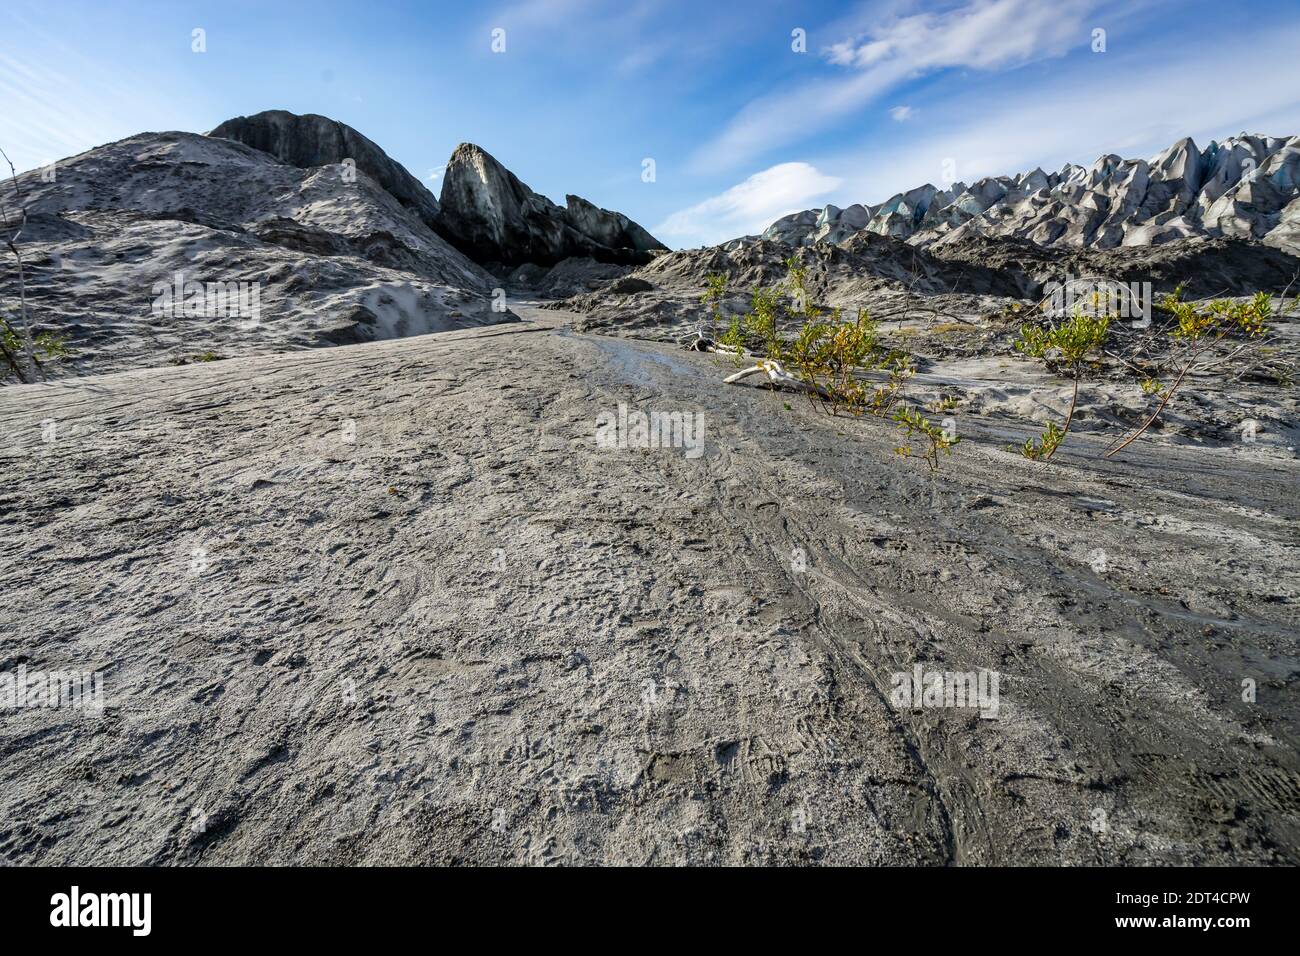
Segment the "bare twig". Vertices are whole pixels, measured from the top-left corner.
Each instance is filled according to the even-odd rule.
[[[22,322],[22,336],[29,372],[34,379],[38,368],[28,312],[25,288],[24,264],[16,242],[25,228],[27,219],[27,212],[18,182],[14,165],[5,152],[0,148],[0,154],[9,166],[20,213],[16,230],[6,236],[6,244],[15,257],[17,264],[20,295],[20,311]],[[11,229],[7,207],[0,203],[0,215],[3,219],[6,229]]]
[[[1104,457],[1109,458],[1121,451],[1144,433],[1156,420],[1167,405],[1189,370],[1196,361],[1193,357],[1184,367],[1172,385],[1166,392],[1164,397],[1160,404],[1148,419],[1134,433],[1121,443],[1112,447],[1105,453]]]
[[[1062,431],[1068,433],[1077,405],[1077,401],[1079,389],[1079,382],[1080,374],[1077,366],[1074,373],[1072,401],[1063,426]]]

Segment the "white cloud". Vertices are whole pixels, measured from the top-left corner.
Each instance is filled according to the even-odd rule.
[[[878,203],[899,192],[942,179],[945,159],[955,160],[957,178],[969,184],[983,176],[1016,173],[1039,166],[1050,172],[1069,162],[1087,166],[1106,153],[1144,159],[1188,135],[1204,150],[1212,139],[1247,132],[1278,136],[1300,135],[1300,60],[1288,54],[1300,46],[1300,25],[1273,25],[1258,33],[1208,40],[1205,47],[1165,50],[1159,59],[1144,53],[1123,61],[1112,53],[1104,64],[1090,59],[1043,77],[1032,87],[999,95],[997,111],[988,110],[988,90],[975,86],[927,104],[925,127],[902,124],[874,133],[857,147],[812,157],[813,163],[791,163],[773,167],[719,196],[672,216],[692,242],[717,242],[760,231],[785,214],[831,202],[841,206]],[[789,167],[802,168],[807,178],[824,186],[804,196],[766,205],[752,193],[764,177]],[[1204,84],[1204,62],[1213,54],[1240,66],[1220,74],[1214,84]],[[1152,111],[1151,102],[1165,103],[1168,108]]]
[[[1043,79],[1031,89],[1000,96],[997,112],[984,110],[988,92],[978,89],[945,98],[927,109],[926,130],[943,130],[913,138],[900,127],[897,141],[882,143],[878,136],[858,148],[817,158],[817,165],[831,173],[841,172],[845,184],[830,200],[838,204],[875,203],[927,181],[939,183],[945,158],[955,160],[957,178],[968,183],[986,175],[1013,174],[1038,166],[1052,172],[1068,161],[1087,166],[1103,154],[1115,153],[1128,158],[1146,158],[1188,135],[1204,150],[1211,140],[1245,131],[1281,137],[1300,133],[1300,61],[1286,53],[1300,45],[1300,27],[1273,26],[1265,34],[1240,36],[1228,42],[1217,38],[1210,49],[1239,67],[1218,74],[1215,84],[1203,83],[1206,50],[1169,51],[1160,61],[1147,57],[1108,64],[1104,74],[1097,73],[1091,61]],[[1168,108],[1152,111],[1151,102],[1167,103]]]
[[[752,101],[739,112],[719,135],[699,149],[693,157],[692,166],[701,169],[729,168],[739,165],[768,150],[803,138],[824,128],[834,120],[861,107],[903,80],[910,70],[904,63],[894,63],[844,78],[809,82],[791,91],[771,95]]]
[[[668,41],[654,43],[641,43],[634,46],[619,59],[616,68],[620,74],[628,74],[647,69],[653,66],[676,49],[676,43]]]
[[[1057,0],[1051,4],[1037,0],[975,0],[962,8],[942,13],[922,13],[894,19],[860,37],[833,45],[827,52],[832,63],[866,69],[894,59],[906,59],[914,69],[922,70],[953,66],[992,69],[1061,55],[1088,38],[1087,31],[1080,31],[1083,16],[1098,3],[1093,0]]]
[[[823,51],[829,62],[852,69],[850,75],[812,81],[795,89],[758,98],[745,106],[716,138],[699,149],[692,160],[695,168],[730,168],[766,151],[821,130],[837,120],[860,109],[891,89],[920,74],[942,68],[959,67],[989,70],[1019,66],[1036,60],[1063,55],[1073,45],[1086,45],[1091,35],[1083,27],[1084,19],[1102,0],[972,0],[964,6],[941,14],[921,13],[889,20],[867,33],[835,44]]]
[[[717,196],[672,214],[650,231],[659,238],[677,247],[712,244],[742,235],[760,232],[778,218],[808,207],[813,199],[835,190],[842,184],[841,178],[825,175],[809,163],[791,162],[774,166],[753,175]]]
[[[897,122],[903,122],[909,119],[914,112],[912,107],[904,105],[891,108],[889,112],[891,117]]]

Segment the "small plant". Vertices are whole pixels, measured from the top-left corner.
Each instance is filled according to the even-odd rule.
[[[1043,358],[1052,344],[1051,329],[1028,323],[1022,325],[1020,338],[1013,342],[1012,348],[1030,357]]]
[[[751,311],[745,316],[748,334],[758,340],[761,351],[770,359],[777,361],[782,359],[783,344],[778,333],[778,315],[780,286],[768,289],[760,288],[754,290],[751,299]]]
[[[1053,422],[1049,422],[1047,427],[1039,438],[1028,438],[1019,450],[1023,457],[1035,461],[1048,459],[1053,455],[1064,439],[1066,432]]]
[[[1142,391],[1148,396],[1153,396],[1161,394],[1164,390],[1164,385],[1156,378],[1149,377],[1144,379],[1139,383]]]
[[[701,300],[708,311],[713,337],[717,338],[717,331],[723,320],[721,309],[721,302],[726,298],[728,281],[726,275],[721,273],[706,275],[706,288]]]
[[[10,169],[17,212],[12,217],[7,204],[0,199],[0,228],[5,231],[4,242],[15,258],[19,288],[20,326],[16,328],[10,315],[0,315],[0,358],[4,359],[7,369],[0,376],[0,381],[12,374],[21,384],[34,379],[39,374],[45,376],[46,364],[69,357],[72,353],[65,337],[49,331],[33,334],[28,311],[24,262],[18,243],[27,222],[27,212],[14,165],[1,149],[0,154]]]
[[[1104,344],[1109,325],[1109,317],[1096,318],[1085,315],[1080,308],[1072,319],[1059,325],[1050,324],[1045,327],[1032,324],[1022,325],[1021,338],[1013,344],[1013,348],[1029,356],[1063,364],[1076,369],[1090,352]]]
[[[878,324],[862,309],[853,321],[844,321],[840,310],[835,309],[827,322],[816,318],[804,324],[783,354],[813,398],[819,398],[831,413],[837,415],[842,411],[858,416],[866,412],[882,416],[888,413],[900,396],[903,383],[913,370],[905,357],[882,349],[879,343]],[[858,377],[865,371],[884,371],[890,376],[883,386],[875,387]],[[820,310],[808,310],[814,315],[820,316]]]
[[[171,364],[179,366],[197,363],[203,363],[219,361],[224,357],[212,350],[206,350],[206,351],[188,356],[182,356],[171,359]]]
[[[894,414],[893,419],[905,432],[905,438],[910,440],[915,433],[926,440],[927,444],[922,456],[932,471],[939,468],[938,453],[951,454],[951,448],[959,442],[960,438],[955,435],[951,435],[928,420],[917,411],[910,409],[901,409]],[[905,457],[911,456],[911,446],[900,446],[894,450]]]
[[[28,313],[24,262],[18,243],[27,223],[27,211],[14,166],[4,151],[0,149],[0,155],[10,167],[17,211],[12,217],[7,204],[0,198],[0,227],[5,233],[4,242],[15,258],[19,288],[21,328],[16,330],[8,318],[0,318],[0,336],[4,340],[0,351],[10,371],[20,383],[28,381],[29,375],[34,379],[38,372],[43,373],[35,337],[32,332]],[[20,356],[25,357],[25,362],[20,362]]]
[[[841,321],[840,312],[835,310],[831,332],[827,340],[827,348],[824,363],[831,390],[843,398],[845,403],[854,414],[861,414],[868,398],[868,387],[857,378],[858,371],[878,366],[880,352],[877,325],[865,311],[859,310],[855,321],[846,323]]]
[[[22,337],[14,327],[9,317],[0,315],[0,356],[8,366],[8,371],[0,375],[0,381],[11,374],[20,382],[28,381],[20,358],[25,356],[36,369],[43,372],[48,364],[69,358],[73,353],[66,336],[50,331],[39,332],[32,336],[31,349],[29,353]]]
[[[739,316],[733,316],[726,330],[717,340],[723,350],[723,354],[730,354],[737,367],[743,364],[745,357],[745,349],[746,339],[743,321]]]
[[[1021,450],[1024,455],[1035,460],[1047,460],[1053,456],[1068,433],[1076,409],[1082,366],[1092,352],[1101,348],[1105,341],[1109,326],[1109,318],[1087,316],[1080,308],[1070,320],[1059,325],[1051,324],[1044,326],[1025,323],[1022,327],[1020,337],[1012,347],[1028,356],[1043,359],[1048,366],[1061,365],[1069,371],[1073,379],[1073,392],[1070,406],[1063,425],[1058,428],[1052,423],[1039,441],[1028,440]]]
[[[733,316],[723,334],[716,341],[739,361],[748,357],[757,357],[778,362],[784,361],[784,344],[778,330],[778,315],[781,286],[770,288],[758,288],[752,293],[750,310],[742,316]]]
[[[905,383],[916,371],[908,355],[881,347],[878,323],[861,309],[853,320],[846,320],[839,308],[827,312],[813,303],[806,289],[806,270],[792,257],[785,262],[790,274],[781,284],[753,291],[750,310],[742,317],[734,317],[717,341],[718,350],[734,355],[738,364],[755,363],[726,378],[729,384],[753,375],[765,374],[771,385],[801,389],[812,403],[836,417],[843,412],[857,417],[867,413],[892,420],[909,438],[924,437],[926,448],[922,455],[932,470],[938,467],[940,453],[947,454],[958,441],[913,409],[900,409]],[[714,302],[721,287],[710,277],[704,300]],[[782,315],[797,322],[792,335],[781,330]],[[864,379],[864,373],[885,373],[884,383]],[[911,445],[901,445],[895,449],[900,455],[912,456]],[[956,406],[955,399],[941,405],[944,412]],[[791,293],[789,306],[781,300],[785,292]]]
[[[906,381],[915,373],[915,368],[909,357],[902,353],[892,352],[881,361],[879,368],[887,372],[888,378],[885,384],[877,388],[870,399],[870,411],[874,414],[881,416],[887,415],[902,398]]]
[[[820,316],[820,310],[813,305],[805,284],[806,268],[799,265],[797,259],[792,256],[783,261],[788,271],[786,283],[794,303],[792,314],[806,322],[816,321]]]
[[[1199,305],[1182,301],[1183,285],[1162,299],[1159,307],[1173,318],[1171,337],[1182,346],[1181,367],[1173,381],[1163,393],[1163,399],[1145,422],[1125,438],[1114,443],[1107,451],[1105,457],[1111,457],[1140,437],[1159,417],[1188,374],[1198,363],[1207,350],[1229,336],[1246,340],[1229,357],[1235,356],[1259,341],[1268,330],[1266,324],[1272,315],[1272,300],[1267,293],[1261,292],[1244,301],[1220,299]]]

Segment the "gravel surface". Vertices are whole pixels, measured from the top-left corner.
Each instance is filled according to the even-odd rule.
[[[1115,460],[1100,459],[1105,440],[1081,432],[1046,466],[1007,453],[1006,441],[1027,434],[1025,421],[996,411],[957,416],[964,440],[936,473],[892,453],[899,434],[884,422],[826,417],[798,397],[722,384],[716,360],[663,344],[574,332],[565,314],[518,307],[521,323],[350,346],[106,374],[0,390],[8,444],[0,446],[0,587],[6,595],[0,672],[93,672],[102,678],[103,706],[0,709],[0,862],[28,864],[549,863],[1300,864],[1297,469],[1294,457],[1265,446],[1194,447],[1144,439]],[[701,448],[598,448],[597,428],[620,409],[702,415]],[[899,698],[919,672],[975,675],[984,681],[983,709]]]

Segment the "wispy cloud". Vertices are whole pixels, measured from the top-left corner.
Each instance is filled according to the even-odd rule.
[[[1085,41],[1087,35],[1079,30],[1085,14],[1099,5],[1093,0],[1057,0],[1051,4],[1038,0],[976,0],[966,6],[941,13],[928,12],[897,18],[863,35],[834,44],[825,51],[830,62],[866,70],[891,61],[904,60],[916,71],[955,66],[990,69],[1061,55],[1072,45]]]
[[[876,203],[927,180],[938,183],[945,160],[952,160],[957,178],[969,183],[985,175],[1012,174],[1038,166],[1051,171],[1068,161],[1088,165],[1105,153],[1145,158],[1189,134],[1204,149],[1210,140],[1245,131],[1273,135],[1293,135],[1300,132],[1300,62],[1286,52],[1300,47],[1300,25],[1272,25],[1265,31],[1212,42],[1203,48],[1169,51],[1161,56],[1108,61],[1090,59],[1072,69],[1052,73],[1030,89],[1001,95],[997,112],[980,110],[988,92],[979,88],[946,98],[927,108],[926,128],[912,135],[900,128],[898,142],[870,141],[856,148],[816,157],[818,167],[841,176],[843,184],[830,199],[838,204]],[[1240,65],[1213,84],[1203,84],[1205,58],[1212,55]],[[1177,112],[1151,109],[1152,102],[1179,102]]]
[[[47,67],[0,54],[0,96],[10,106],[0,116],[0,139],[9,144],[7,150],[18,169],[31,169],[113,139],[113,125],[101,114],[82,107],[76,84],[66,76]]]
[[[813,199],[831,192],[841,185],[841,178],[827,175],[808,163],[791,162],[777,165],[755,174],[717,196],[672,214],[652,230],[656,236],[679,247],[711,244],[741,235],[759,232],[777,218],[807,207]]]
[[[724,193],[670,216],[655,232],[674,245],[717,242],[760,231],[787,213],[826,204],[876,203],[926,182],[941,183],[946,161],[954,163],[956,177],[968,183],[984,176],[1016,173],[1039,166],[1052,171],[1067,162],[1089,165],[1104,153],[1147,158],[1188,134],[1204,149],[1211,140],[1244,131],[1272,135],[1293,135],[1300,132],[1300,61],[1286,54],[1300,46],[1300,24],[1274,25],[1263,31],[1150,56],[1090,58],[1042,77],[1032,87],[1000,93],[996,112],[984,108],[990,92],[978,84],[924,105],[925,126],[891,125],[886,138],[876,133],[856,146],[815,155],[812,163],[785,163],[760,172]],[[1207,57],[1214,55],[1242,65],[1210,86],[1201,82]],[[1178,111],[1152,110],[1151,103],[1179,101]],[[779,200],[764,202],[764,191],[783,192]]]
[[[912,116],[914,111],[911,106],[902,105],[891,108],[889,112],[891,117],[897,122],[904,122]]]
[[[143,80],[133,71],[117,70],[94,49],[68,41],[63,31],[44,24],[43,8],[10,3],[3,8],[0,36],[22,37],[23,42],[0,54],[0,118],[0,139],[19,171],[33,169],[142,130],[128,117],[141,109],[153,116],[154,128],[166,128],[164,118],[173,114],[171,90]]]
[[[723,169],[737,166],[772,149],[821,130],[917,75],[945,68],[1005,69],[1064,54],[1073,45],[1086,44],[1090,35],[1083,27],[1087,14],[1099,6],[1099,0],[1058,0],[1052,4],[1036,0],[975,0],[941,14],[929,12],[893,17],[865,33],[833,43],[822,52],[828,61],[850,71],[834,77],[809,81],[790,91],[768,94],[745,105],[716,138],[702,146],[692,159],[695,169]]]

